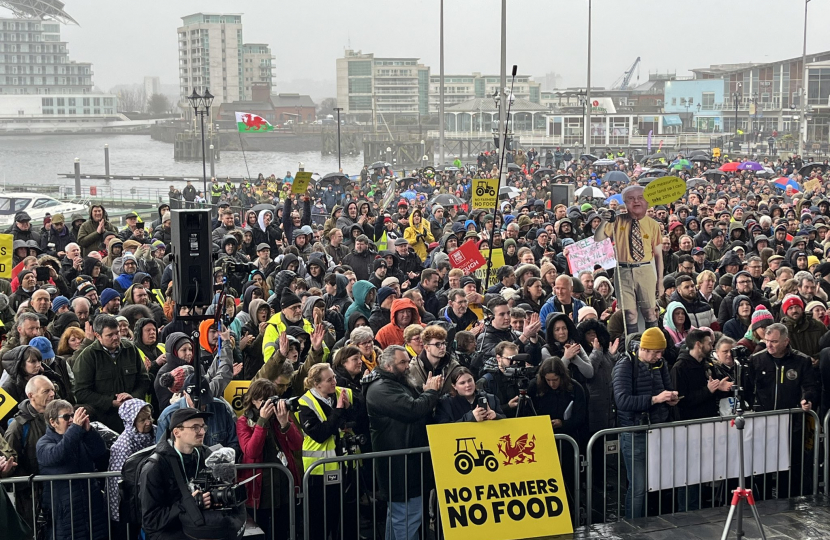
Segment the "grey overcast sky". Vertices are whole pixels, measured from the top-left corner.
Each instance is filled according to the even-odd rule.
[[[276,56],[277,91],[311,92],[315,99],[335,95],[335,59],[348,47],[381,56],[419,57],[437,75],[439,52],[439,0],[352,0],[254,1],[184,0],[160,1],[66,0],[66,9],[81,25],[62,29],[72,59],[94,63],[94,82],[104,91],[117,84],[140,83],[145,75],[160,75],[162,84],[177,84],[177,30],[182,16],[197,12],[242,13],[244,42],[268,42]],[[803,0],[593,0],[593,85],[609,87],[640,55],[640,82],[647,81],[649,71],[675,71],[679,74],[714,63],[763,62],[798,56],[802,51]],[[587,0],[508,0],[508,65],[517,64],[519,72],[540,78],[549,71],[562,75],[561,86],[585,85]],[[445,0],[445,58],[447,74],[472,72],[499,73],[500,0]],[[830,35],[822,27],[830,18],[830,0],[814,0],[809,3],[808,52],[830,50]]]

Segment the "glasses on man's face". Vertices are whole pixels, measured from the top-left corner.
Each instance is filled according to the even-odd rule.
[[[447,347],[447,343],[445,342],[437,342],[433,343],[429,343],[428,346],[431,346],[436,347],[440,349],[443,349]]]
[[[185,426],[178,426],[179,428],[184,429],[189,429],[195,431],[193,432],[198,434],[198,433],[202,432],[206,433],[208,430],[208,426],[204,424],[199,424],[201,425]]]

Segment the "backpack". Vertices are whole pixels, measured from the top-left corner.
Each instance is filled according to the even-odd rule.
[[[139,478],[144,465],[151,460],[158,461],[158,456],[155,452],[155,445],[143,449],[129,456],[122,467],[121,474],[118,484],[120,499],[119,513],[121,522],[141,527],[142,517],[139,495]]]

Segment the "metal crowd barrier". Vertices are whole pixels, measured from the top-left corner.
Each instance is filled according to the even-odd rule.
[[[41,505],[39,500],[42,489],[38,489],[38,483],[42,486],[49,482],[52,488],[52,483],[69,481],[70,525],[73,540],[81,540],[97,538],[93,525],[92,482],[96,479],[106,510],[107,540],[138,539],[140,531],[134,525],[126,524],[122,525],[113,519],[109,504],[110,485],[107,479],[121,477],[120,471],[107,471],[107,472],[54,475],[42,475],[27,477],[12,477],[0,479],[0,489],[6,489],[14,497],[16,508],[21,517],[35,530]],[[296,538],[295,506],[299,498],[291,472],[281,463],[244,464],[236,465],[236,470],[253,469],[264,475],[270,473],[271,499],[274,500],[274,472],[278,471],[285,477],[291,499],[289,503],[288,520],[289,539]],[[83,485],[86,481],[87,499],[87,511],[89,536],[75,537],[75,521],[77,517],[72,496],[73,486]],[[270,510],[271,522],[274,526],[270,540],[275,540],[277,527],[285,526],[276,520],[276,509],[272,506]],[[50,489],[52,496],[50,503],[52,509],[51,522],[55,523],[55,510],[54,489]],[[20,505],[25,497],[26,503],[31,498],[31,508],[21,509]],[[44,540],[55,540],[55,531],[53,527]],[[29,490],[22,489],[22,485],[27,485]],[[26,491],[35,494],[30,498]]]
[[[703,447],[702,425],[730,423],[736,416],[726,416],[705,419],[606,429],[593,434],[585,451],[587,475],[586,513],[587,523],[616,521],[626,518],[625,505],[627,475],[622,450],[622,434],[631,434],[631,454],[644,451],[645,471],[637,471],[635,459],[632,478],[644,481],[642,506],[644,516],[660,515],[729,504],[732,489],[737,486],[737,479],[725,475],[691,484],[685,482],[670,489],[649,490],[649,446],[647,442],[648,433],[663,429],[687,428],[685,454],[689,457],[688,435],[690,426],[701,426],[698,451],[692,455],[698,455],[700,471],[706,459],[715,461],[715,445],[707,449]],[[788,430],[789,470],[755,474],[748,472],[747,488],[752,489],[757,499],[784,498],[818,493],[819,449],[821,437],[820,419],[815,412],[797,409],[744,414],[745,419],[779,416],[789,416]],[[781,458],[778,447],[767,449],[767,439],[762,439],[764,461],[773,455],[776,462]],[[752,448],[760,442],[753,438],[753,445],[744,451],[752,453],[749,472],[755,469],[755,453]],[[728,431],[725,452],[727,456],[737,452],[737,443],[730,448]],[[658,478],[664,478],[663,462],[661,458],[658,462]],[[595,497],[601,498],[602,508],[594,508]],[[792,453],[794,442],[801,451],[802,456]],[[597,474],[603,475],[600,489],[594,486],[598,481]],[[672,468],[671,473],[673,485],[678,471]],[[691,509],[688,502],[695,497],[698,502]],[[689,465],[686,459],[687,468],[682,477],[688,480]],[[708,491],[711,499],[704,505],[703,500]],[[830,449],[825,448],[825,459],[830,459]],[[672,430],[671,437],[674,444],[676,433]],[[828,428],[828,418],[825,418],[824,429]],[[782,489],[782,476],[787,485]],[[789,476],[794,473],[799,475],[794,479]],[[798,471],[791,470],[794,463]],[[812,460],[805,458],[811,453]],[[601,463],[596,462],[601,455]]]
[[[410,531],[408,522],[406,537],[410,538],[420,526],[420,539],[427,539],[427,529],[433,528],[436,539],[441,537],[441,521],[432,479],[424,477],[424,473],[432,471],[428,447],[417,448],[324,458],[317,461],[303,475],[303,528],[304,540],[327,538],[330,533],[333,539],[366,537],[375,540],[387,537],[384,530],[379,530],[379,525],[385,525],[387,511],[385,502],[378,499],[378,468],[382,466],[387,469],[389,476],[388,494],[400,479],[393,479],[393,470],[405,469],[412,459],[418,460],[420,478],[410,479],[405,472],[403,480],[403,489],[407,492],[411,481],[418,482],[421,504],[421,524],[412,524],[415,530]],[[568,435],[556,434],[556,439],[561,462],[563,445],[569,445],[573,453],[573,462],[568,466],[563,462],[563,476],[567,486],[572,479],[573,492],[569,500],[575,528],[580,522],[580,453],[576,441]],[[321,481],[323,488],[335,493],[336,503],[329,503],[330,493],[324,495],[319,492]],[[323,529],[312,534],[312,524],[322,520]],[[336,475],[325,465],[338,464]],[[332,518],[335,522],[336,530],[330,530],[327,526]],[[364,529],[371,527],[371,533],[361,529],[361,517],[363,517]],[[322,475],[314,473],[320,467],[325,468]],[[386,465],[378,465],[379,460],[386,460]],[[354,527],[353,534],[345,529]]]

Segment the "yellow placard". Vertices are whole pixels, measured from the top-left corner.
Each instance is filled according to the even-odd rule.
[[[537,417],[479,422],[462,422],[427,426],[431,454],[444,533],[446,540],[478,538],[490,540],[508,540],[571,533],[573,529],[559,458],[549,417]]]
[[[295,175],[293,183],[291,192],[294,194],[306,194],[311,179],[312,173],[308,171],[300,171]]]
[[[484,279],[486,278],[487,264],[475,270],[476,277],[483,285],[484,291],[491,286],[495,285],[498,281],[496,276],[499,268],[505,265],[503,252],[503,248],[494,248],[492,251],[492,268],[490,274],[489,282],[484,285]],[[482,250],[481,254],[487,262],[489,250]]]
[[[13,235],[7,234],[0,234],[0,277],[8,279],[12,279],[12,270],[13,266],[12,262],[13,254]]]
[[[15,408],[18,406],[18,402],[9,395],[4,389],[0,388],[0,418],[4,417]]]
[[[499,178],[485,179],[487,178],[474,178],[472,181],[472,207],[476,209],[483,208],[495,208],[497,203],[499,186]]]
[[[674,176],[665,176],[654,180],[648,184],[644,191],[644,197],[651,206],[673,203],[682,197],[685,193],[687,188],[685,182],[682,178]]]
[[[241,416],[243,409],[243,400],[251,383],[251,381],[232,380],[225,389],[223,397],[231,406],[237,416]]]
[[[713,158],[719,158],[721,155],[721,150],[719,147],[715,147],[714,149],[713,147],[712,154]]]

